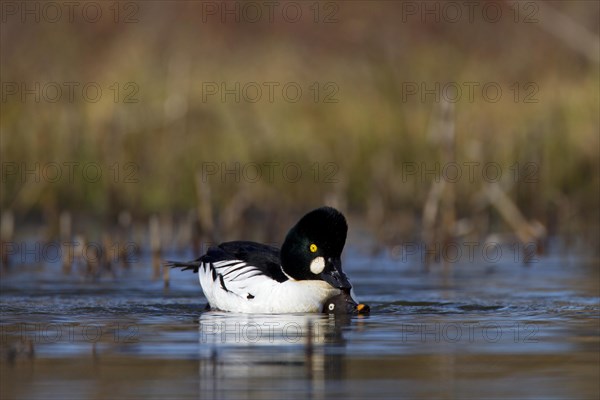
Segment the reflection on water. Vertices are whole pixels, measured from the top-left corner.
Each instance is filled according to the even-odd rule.
[[[380,257],[372,259],[353,252],[345,264],[361,301],[371,305],[371,315],[345,317],[315,314],[271,315],[251,315],[206,311],[195,274],[173,272],[170,289],[165,290],[161,281],[152,281],[151,263],[136,265],[117,276],[92,282],[61,274],[59,265],[22,265],[1,276],[1,398],[253,398],[257,399],[382,398],[597,398],[600,392],[597,379],[600,372],[598,263],[549,257],[530,267],[514,263],[452,265],[451,269],[423,272],[417,264]]]
[[[200,364],[200,392],[202,398],[223,398],[238,392],[253,392],[259,397],[271,398],[278,393],[297,392],[304,398],[309,398],[324,390],[324,382],[341,380],[345,377],[344,348],[345,344],[342,329],[350,325],[350,319],[341,319],[327,316],[306,314],[294,315],[245,315],[209,312],[201,316],[199,323],[201,351],[205,356]]]

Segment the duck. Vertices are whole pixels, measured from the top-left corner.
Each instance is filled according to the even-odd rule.
[[[322,312],[328,300],[342,294],[351,297],[352,285],[342,268],[341,255],[346,242],[348,227],[346,219],[342,213],[333,207],[324,206],[313,210],[304,215],[288,232],[280,249],[271,245],[247,241],[231,241],[210,247],[206,253],[195,260],[186,262],[166,261],[167,266],[197,273],[202,290],[208,302],[207,309],[244,313],[299,313]]]
[[[370,306],[363,303],[358,303],[352,298],[350,294],[344,292],[325,301],[321,313],[339,315],[366,315],[370,313]]]

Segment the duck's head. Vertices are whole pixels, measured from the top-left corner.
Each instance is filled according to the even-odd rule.
[[[367,305],[362,303],[358,304],[350,295],[346,293],[342,293],[331,298],[326,301],[323,306],[322,312],[328,314],[337,314],[335,315],[343,314],[369,314],[371,308]]]
[[[322,280],[334,287],[347,292],[351,289],[351,285],[342,269],[341,254],[345,244],[347,233],[347,224],[344,215],[332,207],[321,207],[306,214],[288,233],[281,249],[281,259],[283,271],[294,280]]]

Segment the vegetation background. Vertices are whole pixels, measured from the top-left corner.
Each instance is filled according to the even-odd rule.
[[[458,20],[443,2],[280,2],[271,16],[261,3],[253,3],[261,16],[243,2],[178,2],[101,3],[102,17],[91,23],[76,11],[72,23],[64,12],[59,21],[49,22],[50,11],[37,22],[4,9],[1,33],[2,116],[0,121],[2,170],[1,208],[14,214],[16,229],[30,223],[41,224],[50,237],[57,234],[61,212],[70,211],[79,230],[116,225],[119,218],[145,224],[151,214],[172,222],[199,217],[200,230],[218,231],[221,238],[277,239],[302,212],[325,203],[335,205],[364,224],[376,239],[389,244],[422,234],[428,198],[435,208],[450,204],[450,227],[445,226],[444,212],[435,213],[433,224],[454,235],[471,232],[476,235],[518,231],[485,198],[486,185],[495,181],[526,220],[543,224],[548,236],[577,237],[596,247],[598,240],[600,170],[599,107],[599,2],[478,2],[471,18],[463,13]],[[431,190],[441,179],[452,194],[437,200]],[[462,167],[462,176],[455,180],[449,162]],[[292,98],[295,87],[303,89],[297,101]],[[294,20],[293,9],[301,9],[301,17]],[[68,82],[76,82],[70,99]],[[472,180],[467,165],[476,165]],[[56,86],[63,92],[56,101]],[[426,14],[427,3],[435,10]]]

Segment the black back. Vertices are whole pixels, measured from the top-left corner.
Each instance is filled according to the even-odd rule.
[[[169,262],[168,264],[173,267],[178,267],[184,270],[193,270],[197,273],[201,263],[212,263],[220,261],[233,260],[239,260],[258,269],[265,275],[279,282],[283,282],[288,279],[281,269],[280,250],[276,247],[249,241],[233,241],[221,243],[219,246],[210,247],[206,254],[191,262]]]

